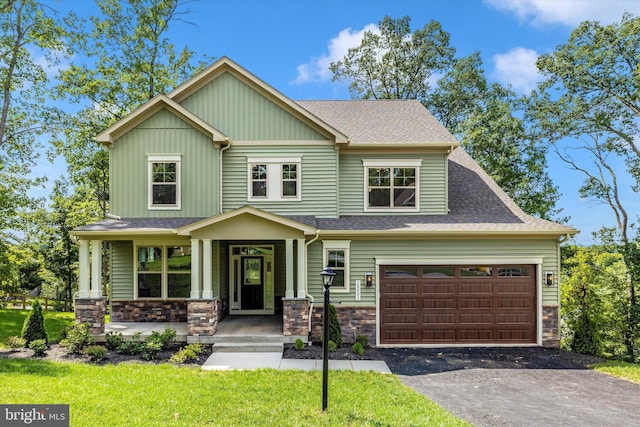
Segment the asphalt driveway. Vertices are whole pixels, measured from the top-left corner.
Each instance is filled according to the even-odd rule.
[[[380,354],[392,371],[406,384],[442,406],[455,415],[477,426],[640,426],[640,384],[636,384],[590,370],[585,366],[595,362],[599,359],[564,352],[554,349],[530,348],[459,348],[455,349],[379,349]]]

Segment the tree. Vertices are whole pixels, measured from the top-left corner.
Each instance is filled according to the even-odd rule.
[[[616,233],[612,236],[618,244],[618,252],[623,256],[628,274],[625,344],[628,356],[633,359],[638,355],[640,327],[640,310],[637,297],[640,280],[640,261],[637,238],[631,235],[632,229],[626,201],[622,197],[622,174],[626,173],[633,182],[630,188],[634,193],[640,191],[640,144],[637,136],[640,130],[640,84],[638,78],[640,67],[640,19],[625,14],[619,23],[603,26],[596,22],[583,22],[572,33],[567,43],[557,47],[555,52],[541,56],[536,65],[546,78],[529,100],[528,116],[535,124],[537,133],[554,146],[557,154],[573,169],[583,174],[585,179],[580,191],[582,196],[591,198],[609,206],[615,219]],[[567,147],[567,140],[577,141],[579,145],[571,148]],[[627,166],[625,172],[615,166],[619,161]]]
[[[421,29],[411,33],[409,17],[394,20],[387,16],[379,23],[380,33],[365,32],[361,45],[350,49],[343,60],[330,64],[334,81],[346,79],[351,81],[350,90],[352,97],[366,99],[418,99],[455,135],[465,149],[527,213],[551,220],[558,212],[554,207],[560,195],[546,172],[546,148],[533,139],[521,117],[522,102],[511,90],[496,83],[489,85],[485,76],[479,51],[462,58],[454,58],[455,50],[449,43],[449,36],[437,21],[431,21]],[[431,83],[438,83],[432,89]]]
[[[22,334],[22,338],[24,338],[27,348],[31,342],[43,339],[47,344],[48,338],[41,306],[38,300],[35,300],[32,305],[32,309],[25,320],[23,325]]]

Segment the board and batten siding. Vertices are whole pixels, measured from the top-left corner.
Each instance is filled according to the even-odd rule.
[[[111,251],[110,261],[111,265],[111,299],[118,300],[128,300],[133,299],[134,276],[133,253],[133,243],[130,241],[115,241],[110,243]]]
[[[281,215],[314,215],[320,217],[335,217],[337,213],[337,176],[336,172],[337,164],[337,152],[332,144],[315,144],[301,145],[273,145],[233,146],[223,153],[223,210],[227,211],[241,207],[248,204],[257,208]],[[262,158],[276,158],[301,157],[301,201],[263,201],[255,200],[249,201],[248,194],[248,182],[249,178],[248,159],[253,157]]]
[[[420,212],[397,212],[404,214],[447,214],[447,164],[446,153],[427,153],[422,155],[412,154],[341,154],[339,162],[340,184],[339,191],[340,215],[353,215],[357,214],[374,215],[388,215],[388,212],[379,212],[365,211],[365,169],[363,165],[363,159],[388,161],[399,160],[410,160],[423,159],[420,168]]]
[[[351,240],[350,249],[350,293],[346,294],[340,293],[338,299],[345,305],[375,305],[375,285],[369,289],[364,286],[365,273],[374,272],[374,283],[378,281],[376,266],[376,258],[418,258],[427,260],[431,257],[438,260],[448,258],[454,265],[456,258],[504,258],[508,265],[507,259],[515,257],[543,257],[542,271],[554,271],[557,278],[559,270],[559,246],[557,240],[518,239],[475,240],[467,239],[442,240]],[[309,247],[307,277],[309,293],[317,300],[322,298],[323,292],[319,274],[322,269],[322,241],[316,241]],[[542,287],[542,301],[544,305],[554,305],[559,303],[558,285]],[[360,279],[362,282],[360,302],[355,300],[355,279]]]
[[[232,140],[272,141],[277,140],[326,140],[324,136],[288,112],[230,73],[224,73],[182,101],[181,105],[220,131]]]
[[[209,138],[166,110],[162,110],[115,141],[110,151],[110,193],[111,213],[126,218],[138,217],[207,217],[218,213],[218,150]],[[148,210],[148,155],[162,155],[165,154],[181,154],[181,210]]]

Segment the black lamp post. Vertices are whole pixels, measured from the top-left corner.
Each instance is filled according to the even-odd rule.
[[[323,323],[323,378],[322,401],[322,411],[325,411],[327,407],[328,387],[328,355],[330,312],[329,314],[330,292],[330,288],[336,274],[328,265],[320,274],[321,276],[324,289],[324,300]]]

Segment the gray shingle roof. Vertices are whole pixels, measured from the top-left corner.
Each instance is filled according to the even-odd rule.
[[[346,100],[344,101],[296,101],[296,103],[336,129],[348,136],[352,143],[380,143],[399,144],[436,142],[457,144],[456,138],[417,100]]]

